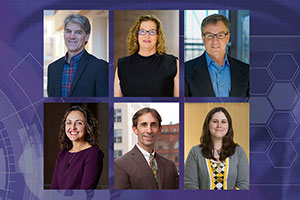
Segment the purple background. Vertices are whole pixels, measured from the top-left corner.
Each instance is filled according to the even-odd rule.
[[[300,71],[299,67],[300,59],[300,2],[295,0],[162,0],[157,1],[135,0],[85,0],[53,1],[27,0],[0,0],[0,14],[2,21],[2,27],[0,33],[0,52],[2,63],[0,77],[0,199],[24,199],[28,200],[46,199],[126,199],[131,200],[170,199],[174,200],[189,199],[261,199],[299,199],[300,193],[300,160],[299,156],[300,148]],[[180,144],[180,191],[128,191],[100,190],[96,191],[72,190],[65,191],[43,190],[43,102],[65,102],[76,101],[109,102],[110,108],[110,189],[113,185],[113,102],[140,101],[180,101],[180,142],[183,144],[184,123],[184,102],[226,101],[249,101],[251,114],[250,119],[251,126],[250,141],[250,191],[183,191],[183,146]],[[243,9],[250,10],[250,33],[251,97],[247,99],[233,98],[228,99],[200,98],[183,98],[183,9]],[[181,98],[142,98],[134,99],[130,98],[116,99],[112,98],[113,90],[113,13],[114,9],[169,9],[180,10],[180,26]],[[42,88],[43,74],[43,9],[108,9],[110,21],[110,98],[83,98],[79,99],[43,98]]]

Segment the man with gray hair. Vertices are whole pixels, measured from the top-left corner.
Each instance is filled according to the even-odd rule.
[[[249,65],[227,55],[226,52],[226,47],[230,38],[230,22],[224,15],[214,14],[205,18],[202,23],[201,26],[202,37],[205,48],[205,52],[201,56],[186,62],[185,65],[185,97],[245,97],[249,96]]]
[[[87,17],[77,14],[71,14],[64,19],[64,38],[67,49],[66,55],[52,63],[48,67],[48,80],[47,91],[49,97],[103,97],[108,96],[108,63],[105,61],[97,58],[86,51],[85,46],[89,39],[91,28],[90,23]]]

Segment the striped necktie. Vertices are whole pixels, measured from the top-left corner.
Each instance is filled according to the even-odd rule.
[[[152,172],[158,187],[159,187],[159,180],[157,167],[154,161],[154,157],[151,153],[149,159],[150,167],[152,170]]]

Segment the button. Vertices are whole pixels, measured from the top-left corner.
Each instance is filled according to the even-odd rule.
[[[221,87],[224,85],[222,83],[218,85]]]

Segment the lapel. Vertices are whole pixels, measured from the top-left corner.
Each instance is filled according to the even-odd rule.
[[[194,83],[198,89],[199,93],[203,95],[200,96],[207,97],[213,97],[215,96],[208,69],[207,64],[206,58],[205,57],[205,53],[203,53],[196,62],[194,66],[193,65],[193,69],[195,72],[195,76],[193,77]]]
[[[239,96],[241,94],[240,89],[241,91],[242,82],[241,78],[242,78],[240,74],[241,72],[240,73],[241,68],[240,68],[238,63],[233,60],[230,56],[228,56],[228,60],[230,64],[231,82],[231,89],[229,97],[230,96]]]
[[[62,84],[62,77],[65,60],[64,57],[61,59],[60,59],[57,65],[58,67],[57,76],[55,77],[59,77],[58,78],[57,82],[58,81],[57,83],[59,84],[55,84],[56,88],[55,87],[56,94],[52,95],[55,96],[59,96],[57,97],[61,96]]]
[[[133,159],[134,159],[140,170],[138,171],[141,173],[145,176],[149,183],[153,188],[157,188],[157,185],[151,169],[150,168],[144,156],[137,147],[136,145],[135,145],[131,152],[131,155]]]
[[[159,178],[159,189],[163,189],[164,174],[164,170],[165,168],[164,163],[160,155],[156,152],[155,154],[155,158],[157,163]]]
[[[78,83],[79,80],[82,74],[87,66],[89,58],[89,54],[88,54],[85,49],[85,51],[81,57],[80,60],[79,65],[77,69],[73,80],[71,86],[69,96],[72,96],[74,89]]]

